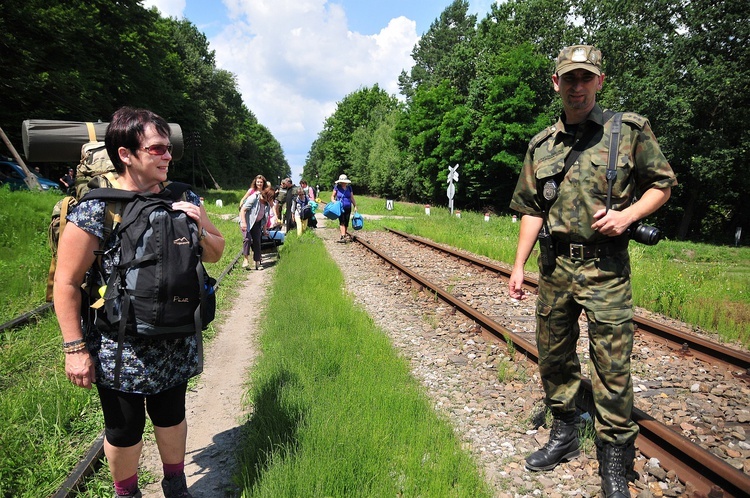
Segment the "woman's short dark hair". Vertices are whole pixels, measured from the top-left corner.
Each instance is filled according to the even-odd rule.
[[[112,116],[105,135],[105,146],[110,159],[118,173],[123,173],[126,167],[120,160],[118,151],[120,147],[124,147],[135,153],[140,146],[147,125],[152,124],[159,135],[169,138],[171,134],[171,130],[167,121],[152,111],[124,106],[117,110]]]

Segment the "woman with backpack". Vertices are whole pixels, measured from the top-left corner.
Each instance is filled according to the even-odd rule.
[[[263,194],[266,181],[262,175],[257,175],[254,181],[254,185],[249,196],[245,200],[240,210],[240,227],[245,237],[243,244],[243,253],[244,259],[242,265],[243,268],[249,268],[249,248],[252,247],[254,261],[256,270],[262,269],[261,240],[262,234],[265,230],[266,221],[269,215],[270,206],[268,200]]]
[[[184,184],[172,184],[173,190],[165,183],[172,158],[171,129],[164,119],[150,111],[123,107],[114,113],[105,135],[106,149],[118,174],[119,192],[130,196],[124,209],[122,225],[114,228],[108,215],[109,201],[95,198],[82,199],[69,214],[58,246],[58,263],[54,279],[54,304],[62,335],[66,377],[74,384],[88,390],[95,384],[101,403],[105,427],[104,448],[117,497],[141,498],[137,474],[147,410],[154,427],[154,434],[165,472],[162,487],[166,498],[189,497],[184,469],[187,429],[185,405],[188,380],[202,372],[202,345],[199,330],[179,336],[146,336],[132,323],[141,316],[137,306],[120,307],[123,313],[130,307],[136,319],[127,314],[113,326],[105,326],[115,311],[108,306],[112,297],[130,287],[130,282],[107,289],[111,274],[117,276],[137,261],[120,258],[125,246],[126,227],[136,202],[166,202],[157,217],[162,221],[166,213],[172,229],[184,228],[186,234],[160,247],[179,256],[188,251],[199,264],[219,261],[224,249],[225,239],[210,220],[197,195]],[[95,311],[85,303],[89,313],[82,318],[82,286],[84,279],[98,290],[104,304]],[[203,302],[205,281],[200,281],[193,266],[194,289],[178,289],[168,302],[178,302],[191,292],[197,292]],[[201,320],[196,318],[195,328],[200,329]],[[181,189],[180,197],[169,195]],[[164,329],[175,328],[165,323]]]
[[[308,195],[307,188],[298,188],[292,204],[292,210],[297,229],[298,238],[307,229],[308,221],[312,215],[312,212]]]
[[[261,233],[265,226],[265,221],[268,217],[267,204],[264,200],[262,195],[266,182],[265,178],[261,175],[257,175],[253,181],[253,184],[243,198],[241,203],[239,220],[240,228],[243,234],[243,248],[242,252],[243,256],[242,268],[247,268],[250,266],[249,257],[251,246],[253,251],[254,260],[256,263],[256,269],[259,269],[261,258]]]
[[[348,232],[348,226],[353,208],[356,212],[356,203],[354,198],[350,181],[345,174],[341,174],[335,184],[331,198],[331,202],[340,201],[342,205],[342,212],[339,218],[340,237],[339,242],[343,243],[352,238]]]

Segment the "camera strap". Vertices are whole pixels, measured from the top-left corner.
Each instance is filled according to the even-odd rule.
[[[622,112],[614,113],[610,137],[608,163],[606,173],[606,177],[608,184],[606,206],[606,211],[609,211],[611,204],[611,197],[614,181],[617,175],[617,163],[619,152],[619,140],[622,122]]]
[[[565,159],[563,170],[554,177],[558,180],[558,185],[563,181],[572,166],[586,147],[591,139],[596,135],[599,127],[589,126],[586,131],[574,144]],[[613,125],[613,132],[616,125],[616,135],[613,136],[614,142],[610,140],[610,156],[609,163],[616,166],[617,150],[613,151],[615,155],[613,163],[612,152],[612,144],[618,142],[621,123],[622,113],[613,113],[609,110],[603,111],[604,123],[614,116],[616,121]],[[545,206],[543,220],[546,229],[547,213],[552,201],[544,201]],[[611,194],[611,183],[609,189]],[[609,202],[606,207],[609,209]]]

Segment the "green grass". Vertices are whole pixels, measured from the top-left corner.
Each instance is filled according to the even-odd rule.
[[[634,242],[630,244],[633,292],[635,305],[684,321],[711,332],[715,332],[725,341],[738,343],[750,348],[750,248],[721,246],[664,240],[655,246],[645,246]],[[431,216],[426,216],[423,205],[395,202],[394,211],[386,211],[384,200],[357,196],[360,213],[394,216],[378,220],[368,219],[365,223],[365,230],[375,230],[387,227],[403,231],[466,250],[509,264],[513,264],[518,235],[519,223],[512,223],[510,216],[493,216],[485,223],[483,214],[463,210],[460,219],[450,215],[446,208],[431,206]],[[535,249],[525,267],[527,271],[538,272]]]
[[[283,259],[277,267],[261,338],[262,356],[251,374],[252,388],[249,397],[254,412],[246,425],[241,460],[243,497],[457,496],[491,496],[473,461],[461,448],[448,421],[437,416],[418,384],[410,375],[407,362],[395,354],[385,334],[376,328],[368,315],[354,306],[352,300],[342,291],[344,278],[319,239],[308,233],[299,239],[289,238]]]
[[[47,241],[47,234],[52,208],[62,196],[49,192],[33,192],[25,191],[11,192],[7,186],[0,188],[0,275],[3,283],[0,287],[0,323],[10,320],[20,314],[44,303],[45,290],[51,254]]]
[[[84,390],[71,385],[65,376],[60,333],[54,313],[47,313],[26,326],[0,332],[0,497],[29,497],[50,496],[61,484],[104,427],[95,390]],[[0,321],[5,322],[44,303],[47,274],[51,254],[47,244],[46,231],[52,207],[60,197],[50,194],[0,189],[0,282]],[[227,248],[220,262],[206,265],[210,274],[216,278],[240,250],[241,237],[237,224],[215,215],[232,213],[233,206],[219,210],[207,202],[206,206],[215,222],[227,240]],[[82,496],[108,497],[112,495],[111,482],[105,467]],[[245,277],[241,272],[235,272],[224,279],[217,295],[219,311],[226,308],[239,278]],[[208,341],[215,333],[212,325],[204,334]]]

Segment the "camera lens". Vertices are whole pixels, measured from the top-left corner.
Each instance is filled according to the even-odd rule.
[[[631,233],[631,238],[637,242],[647,245],[656,245],[661,240],[662,236],[661,231],[655,227],[642,224],[639,224]]]

